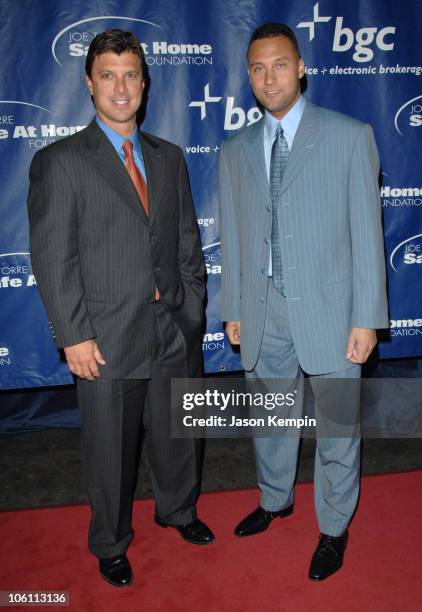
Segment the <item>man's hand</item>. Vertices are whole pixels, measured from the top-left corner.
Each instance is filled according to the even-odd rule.
[[[226,333],[231,344],[234,345],[240,345],[240,331],[241,325],[240,321],[230,321],[226,323]]]
[[[95,341],[93,340],[88,340],[78,344],[64,348],[64,351],[69,369],[74,374],[80,378],[89,380],[91,381],[100,376],[100,373],[97,364],[105,365],[105,361],[101,354]]]
[[[362,364],[366,362],[377,342],[376,333],[374,329],[360,328],[355,327],[351,331],[348,344],[346,356],[347,359],[356,364]]]

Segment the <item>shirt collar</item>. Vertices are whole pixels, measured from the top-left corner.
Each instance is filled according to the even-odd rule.
[[[283,118],[280,121],[267,111],[265,111],[265,126],[269,137],[271,141],[274,140],[278,124],[281,123],[284,132],[293,140],[303,113],[306,102],[304,97],[301,94],[300,96],[295,104]]]
[[[118,133],[110,127],[100,120],[98,116],[96,116],[96,121],[99,126],[110,140],[113,146],[119,155],[122,155],[122,147],[124,143],[127,139]],[[139,141],[137,128],[135,127],[132,133],[128,139],[133,143],[133,149],[138,155],[142,156],[142,153]]]

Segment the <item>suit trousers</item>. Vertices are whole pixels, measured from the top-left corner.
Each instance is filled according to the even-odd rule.
[[[339,536],[345,531],[355,510],[359,494],[360,478],[360,377],[361,369],[359,365],[352,364],[346,370],[308,377],[314,396],[317,439],[314,474],[315,505],[320,531],[331,536]],[[273,286],[272,279],[269,277],[266,315],[263,339],[257,364],[253,370],[245,373],[248,380],[283,379],[294,380],[297,391],[296,401],[286,416],[286,408],[280,409],[280,417],[298,418],[302,416],[304,393],[304,373],[299,364],[290,328],[287,298],[282,296]],[[271,438],[254,437],[254,445],[258,482],[261,492],[260,504],[266,510],[277,511],[291,505],[294,500],[294,490],[300,434],[300,429],[289,428]],[[344,427],[335,423],[342,420],[342,413],[350,427]]]
[[[137,478],[141,440],[145,432],[152,485],[156,503],[156,514],[165,522],[175,525],[188,523],[196,518],[196,503],[199,493],[203,440],[171,437],[171,413],[170,408],[171,378],[186,377],[187,347],[183,334],[163,302],[159,300],[150,304],[154,311],[155,345],[152,349],[150,379],[122,380],[100,378],[93,381],[77,380],[78,401],[82,417],[82,453],[92,513],[88,539],[89,550],[99,558],[107,558],[125,553],[134,535],[132,524],[132,507]]]

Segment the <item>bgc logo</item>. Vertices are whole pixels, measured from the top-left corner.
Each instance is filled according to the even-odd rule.
[[[246,123],[248,126],[260,119],[262,114],[258,107],[253,107],[246,111],[239,106],[235,106],[235,97],[229,96],[224,100],[222,96],[212,96],[210,93],[210,84],[208,83],[204,86],[203,95],[203,99],[191,101],[188,105],[188,107],[200,109],[200,120],[203,121],[207,116],[210,104],[225,104],[224,129],[228,131],[240,129]]]
[[[400,135],[403,135],[402,129],[407,128],[422,127],[422,95],[419,95],[404,103],[398,110],[395,115],[394,124],[397,131]]]
[[[394,26],[389,26],[379,29],[375,27],[363,27],[356,31],[344,25],[344,16],[337,16],[336,18],[332,46],[332,52],[346,52],[353,48],[354,50],[352,57],[355,62],[361,63],[370,61],[374,56],[373,46],[384,52],[392,51],[394,47],[393,37],[396,30]],[[299,23],[296,27],[309,29],[309,42],[315,38],[316,24],[330,22],[333,16],[323,16],[319,14],[319,3],[316,3],[313,8],[313,20]]]
[[[208,218],[199,218],[197,219],[198,225],[203,227],[206,228],[211,225],[214,225],[215,221],[215,219],[214,217],[210,217]]]
[[[422,234],[418,234],[403,241],[395,247],[390,256],[390,265],[395,272],[398,272],[398,268],[405,265],[407,266],[415,264],[422,264]]]

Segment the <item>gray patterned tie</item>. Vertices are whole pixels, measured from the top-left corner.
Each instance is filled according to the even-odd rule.
[[[283,134],[281,123],[278,123],[276,137],[272,146],[270,168],[270,190],[272,205],[271,253],[272,257],[272,279],[274,287],[284,296],[286,296],[283,280],[282,262],[279,231],[278,230],[278,224],[277,207],[282,180],[289,152],[288,144]]]

